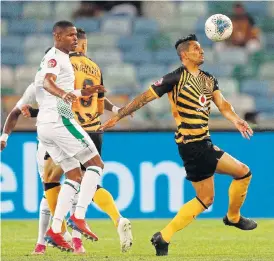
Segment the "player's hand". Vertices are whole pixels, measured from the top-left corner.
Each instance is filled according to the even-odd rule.
[[[108,120],[103,124],[102,124],[98,130],[103,131],[110,128],[114,127],[119,120],[120,119],[116,116]]]
[[[102,93],[106,92],[106,91],[103,85],[95,85],[93,86],[87,85],[86,88],[81,90],[82,95],[85,96],[90,96],[94,94],[95,93]]]
[[[3,141],[1,141],[1,151],[2,151],[6,148],[7,144],[7,142]]]
[[[75,101],[76,101],[77,98],[76,95],[75,95],[71,92],[67,92],[69,93],[64,93],[62,97],[63,100],[67,103],[71,103]]]
[[[27,118],[30,118],[31,116],[31,114],[29,108],[30,110],[31,106],[26,104],[25,106],[24,104],[21,110],[22,115]]]
[[[253,136],[253,131],[247,122],[241,119],[239,120],[238,120],[234,123],[236,127],[241,133],[243,138],[250,139],[251,136]]]
[[[130,115],[132,119],[134,117],[134,113],[132,113]],[[121,108],[118,110],[118,114],[122,109],[124,108]]]

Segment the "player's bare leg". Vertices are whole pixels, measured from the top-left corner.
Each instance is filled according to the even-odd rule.
[[[257,223],[250,219],[244,217],[240,215],[240,210],[245,200],[249,184],[252,176],[249,168],[244,164],[238,160],[229,155],[230,154],[225,153],[219,160],[217,165],[216,172],[222,174],[226,174],[232,176],[234,179],[231,184],[229,190],[229,206],[227,215],[224,217],[223,221],[225,225],[234,226],[240,229],[245,230],[252,230],[257,227]]]
[[[172,237],[176,232],[181,230],[191,223],[196,217],[206,209],[213,203],[214,195],[214,177],[212,176],[204,180],[197,182],[191,182],[196,192],[196,197],[190,201],[183,205],[177,214],[169,224],[162,230],[153,235],[151,241],[154,246],[156,250],[156,255],[160,256],[164,255],[168,255],[168,246],[170,241]]]

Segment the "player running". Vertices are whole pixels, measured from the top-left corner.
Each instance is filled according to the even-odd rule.
[[[117,113],[119,108],[113,105],[104,95],[104,93],[98,93],[89,98],[81,98],[74,102],[72,107],[75,118],[88,134],[93,141],[100,155],[101,155],[102,141],[102,133],[96,131],[100,125],[100,120],[99,115],[104,113],[104,104],[107,110]],[[101,71],[97,64],[86,57],[87,47],[87,39],[86,34],[83,29],[77,29],[78,44],[75,52],[70,53],[70,60],[73,66],[75,74],[75,89],[82,89],[86,84],[95,85],[99,84],[103,85],[103,79]],[[114,202],[112,195],[105,189],[98,185],[93,201],[110,216],[118,232],[120,239],[120,243],[122,252],[125,252],[129,250],[132,244],[132,240],[131,225],[129,220],[122,217]],[[46,196],[48,200],[51,211],[53,215],[56,205],[57,198],[60,190],[60,179],[63,173],[62,169],[54,164],[48,154],[46,157],[46,169],[50,169],[55,170],[50,172],[46,171],[44,177]],[[80,239],[80,234],[73,230],[72,235],[75,252],[85,252]],[[85,167],[81,165],[82,170],[85,171]],[[49,173],[54,175],[49,176],[45,175]],[[70,226],[74,227],[73,224],[69,223]],[[73,203],[77,202],[77,198]]]
[[[102,187],[98,186],[98,188],[93,199],[94,203],[110,216],[116,227],[119,235],[120,236],[121,248],[123,252],[127,251],[131,246],[132,242],[132,237],[130,229],[130,222],[126,219],[122,217],[114,202],[112,195]],[[1,139],[1,150],[2,152],[7,145],[8,137],[14,129],[18,120],[20,115],[22,114],[26,117],[36,117],[39,110],[32,107],[36,105],[35,87],[33,83],[28,86],[23,95],[9,114],[5,122]],[[60,178],[63,174],[63,170],[58,166],[56,166],[50,157],[44,161],[46,151],[39,142],[37,152],[37,158],[38,172],[45,187],[45,181],[57,181],[52,183],[57,183],[52,185],[60,184]],[[40,202],[39,215],[39,230],[37,242],[34,250],[31,254],[44,254],[46,249],[46,243],[44,237],[49,225],[51,212],[49,207],[48,200],[44,195]],[[74,253],[86,253],[81,241],[79,232],[75,230],[72,231],[72,239],[65,226],[64,229],[64,236],[67,241],[72,241]],[[105,98],[108,103],[107,109],[111,109],[113,105]],[[77,197],[76,196],[73,203],[74,207],[77,203]],[[71,214],[76,210],[72,207]],[[96,92],[96,86],[92,89]],[[52,212],[54,215],[55,205]],[[101,144],[97,142],[96,146]],[[119,110],[117,106],[115,110]],[[56,198],[59,197],[57,193]]]
[[[183,229],[189,224],[201,213],[213,203],[214,195],[214,173],[224,174],[229,175],[234,178],[229,189],[229,205],[227,214],[223,219],[224,225],[234,226],[243,230],[251,230],[257,228],[257,223],[250,219],[241,216],[240,210],[245,200],[248,188],[251,178],[251,172],[248,166],[242,163],[212,144],[209,133],[208,122],[210,111],[210,104],[212,100],[226,119],[232,122],[241,133],[243,137],[249,139],[253,132],[247,122],[240,118],[235,112],[232,106],[224,97],[219,89],[217,79],[209,73],[202,71],[199,67],[204,61],[204,52],[199,43],[195,35],[192,34],[176,42],[175,47],[182,64],[178,69],[166,75],[158,81],[153,84],[147,91],[138,96],[131,102],[119,111],[118,115],[104,123],[100,129],[103,130],[114,126],[119,120],[137,110],[153,100],[162,96],[167,92],[171,106],[171,110],[177,126],[177,130],[175,134],[175,139],[178,146],[179,153],[184,163],[187,175],[187,179],[191,181],[196,193],[196,197],[183,205],[177,214],[169,224],[159,232],[154,234],[151,241],[156,250],[156,255],[167,255],[169,243],[174,233]]]
[[[62,223],[70,208],[70,202],[80,188],[78,201],[75,212],[70,218],[70,223],[80,232],[89,239],[98,240],[97,236],[91,231],[85,220],[87,208],[93,198],[102,174],[104,165],[93,142],[87,134],[74,119],[73,113],[71,109],[71,103],[75,101],[78,96],[85,96],[86,90],[78,90],[74,91],[74,71],[69,59],[69,52],[74,51],[77,46],[77,32],[75,27],[71,22],[65,21],[60,21],[53,26],[54,46],[44,57],[35,78],[36,94],[36,98],[39,105],[39,111],[37,119],[37,129],[39,140],[51,156],[55,163],[60,164],[66,175],[66,180],[60,190],[51,228],[46,232],[46,241],[65,251],[73,251],[72,247],[63,237],[61,228]],[[79,161],[86,167],[86,171],[83,180]]]
[[[0,138],[1,142],[1,152],[6,148],[8,139],[9,136],[14,129],[21,114],[25,115],[27,114],[31,117],[36,117],[37,115],[38,109],[34,109],[30,106],[37,106],[35,91],[36,93],[36,89],[34,83],[33,83],[28,86],[23,95],[8,115],[4,125],[3,132]],[[46,249],[46,243],[44,237],[49,225],[51,215],[49,206],[48,201],[44,195],[41,200],[39,210],[39,230],[37,242],[34,250],[31,254],[44,254]],[[60,172],[60,168],[57,166],[44,168],[44,157],[46,152],[44,148],[40,142],[38,145],[36,157],[39,175],[44,185],[44,177],[53,177]],[[66,228],[65,222],[63,222],[63,230],[64,238],[68,241],[72,241],[74,248],[74,252],[85,252],[84,249],[79,247],[79,243],[75,245],[76,238],[71,238],[70,234]],[[102,200],[95,203],[101,208],[105,208],[105,200]],[[95,87],[91,90],[89,89],[90,93],[97,90],[99,88]],[[72,234],[77,232],[73,230]],[[52,163],[50,166],[54,165]]]

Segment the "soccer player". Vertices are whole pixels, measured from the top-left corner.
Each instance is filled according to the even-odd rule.
[[[109,128],[115,125],[119,120],[144,106],[146,104],[162,96],[167,93],[171,106],[171,110],[177,126],[177,130],[175,134],[175,139],[178,146],[179,153],[184,163],[187,175],[187,180],[191,181],[196,193],[196,197],[183,205],[177,214],[170,223],[159,232],[154,234],[151,241],[156,250],[156,255],[167,255],[169,243],[174,233],[181,230],[191,223],[195,218],[213,203],[214,195],[214,173],[229,175],[234,178],[229,189],[229,205],[227,215],[222,219],[225,225],[233,226],[243,230],[251,230],[257,228],[257,223],[250,219],[244,217],[240,214],[240,210],[245,200],[248,188],[251,178],[251,172],[248,166],[239,161],[223,151],[213,144],[210,138],[208,125],[208,121],[210,112],[210,102],[214,102],[224,117],[231,121],[240,132],[244,138],[249,139],[253,132],[248,124],[236,114],[232,106],[224,97],[219,89],[217,78],[199,68],[204,63],[204,52],[199,43],[195,35],[192,34],[177,41],[175,47],[178,55],[182,63],[181,67],[166,75],[158,81],[151,85],[147,91],[138,96],[131,102],[120,110],[118,115],[109,120],[101,126],[101,130]]]
[[[116,227],[119,235],[120,236],[121,248],[124,253],[126,251],[131,247],[132,239],[131,231],[127,229],[130,228],[130,222],[121,216],[110,193],[99,185],[93,200],[97,205],[110,216]],[[3,133],[0,138],[1,142],[1,151],[3,151],[7,145],[8,138],[15,127],[20,115],[22,114],[26,117],[37,117],[39,109],[34,109],[30,106],[35,106],[36,104],[35,87],[33,83],[28,86],[23,95],[9,114],[4,124]],[[60,178],[64,172],[58,165],[57,167],[49,156],[44,160],[46,152],[41,143],[39,142],[37,152],[37,162],[39,175],[45,187],[46,180],[47,181],[57,181],[48,183],[58,183],[58,185],[54,188],[60,188]],[[46,249],[46,243],[44,237],[50,221],[51,210],[50,210],[47,198],[43,196],[40,203],[39,212],[39,230],[37,242],[34,250],[31,254],[44,254]],[[85,253],[85,251],[78,231],[74,230],[72,232],[72,239],[66,228],[65,223],[63,230],[65,239],[72,242],[74,249],[74,253]],[[74,199],[74,208],[77,203],[77,199]],[[52,211],[53,216],[56,205],[55,205]],[[73,208],[72,212],[76,211]],[[94,91],[97,90],[95,86]],[[54,184],[51,184],[53,188]],[[47,184],[46,187],[50,187]]]
[[[95,132],[101,124],[99,116],[104,113],[104,104],[107,110],[117,113],[119,108],[113,105],[104,95],[104,93],[96,93],[89,97],[81,97],[74,102],[72,107],[74,116],[77,121],[88,134],[93,141],[100,155],[101,155],[102,141],[102,132]],[[70,53],[70,60],[74,69],[75,75],[75,89],[80,89],[85,88],[86,85],[103,85],[103,79],[101,71],[97,64],[86,57],[87,47],[87,39],[85,31],[82,29],[78,28],[77,31],[78,44],[75,52]],[[129,220],[122,217],[114,202],[112,195],[105,189],[98,185],[93,201],[105,212],[110,216],[118,232],[120,239],[120,243],[122,252],[128,251],[132,244],[132,240],[131,225]],[[46,181],[45,186],[46,194],[52,214],[54,212],[58,194],[60,190],[60,177],[62,176],[63,172],[61,168],[58,169],[50,159],[48,154],[46,165],[56,169],[55,174],[50,177],[45,176],[44,179]],[[83,247],[80,238],[80,233],[73,229],[72,236],[76,252],[83,252]],[[69,222],[72,228],[74,228],[73,223]],[[85,171],[85,167],[81,165],[82,170]],[[73,204],[76,204],[77,200],[76,198]]]
[[[36,94],[36,98],[39,105],[39,111],[37,119],[37,130],[39,140],[51,156],[55,163],[60,164],[66,175],[66,180],[60,190],[51,228],[46,232],[46,241],[65,251],[73,251],[72,247],[64,238],[61,232],[62,223],[70,208],[70,200],[75,197],[76,192],[80,189],[78,201],[75,212],[70,218],[70,223],[80,232],[89,239],[98,240],[97,236],[92,232],[85,220],[86,210],[94,195],[101,177],[104,165],[93,142],[87,134],[74,119],[73,113],[71,109],[71,103],[75,101],[78,96],[85,96],[86,90],[84,89],[74,91],[74,84],[75,78],[73,68],[69,59],[69,52],[74,51],[77,46],[77,32],[75,27],[70,21],[59,21],[53,26],[54,46],[44,57],[41,62],[40,67],[35,77]],[[86,167],[86,171],[83,180],[79,161]]]
[[[28,86],[23,95],[8,115],[4,125],[3,132],[0,138],[1,144],[1,152],[6,148],[8,139],[9,136],[15,127],[20,115],[22,114],[25,116],[27,113],[29,117],[36,117],[39,109],[34,109],[30,106],[34,106],[37,104],[36,99],[36,89],[34,83],[33,83]],[[31,254],[44,254],[46,249],[45,234],[49,225],[51,215],[49,206],[48,201],[44,195],[41,200],[39,210],[39,230],[37,242],[34,250]],[[56,166],[51,161],[45,169],[44,166],[44,157],[46,152],[44,148],[40,142],[38,145],[36,157],[38,169],[39,174],[42,182],[45,183],[44,177],[55,177],[59,175],[59,171],[60,167]],[[84,248],[77,248],[74,241],[78,240],[71,237],[70,233],[67,230],[65,221],[63,222],[62,229],[66,241],[72,241],[74,248],[74,252],[84,251]],[[98,87],[94,86],[93,91],[97,91]],[[97,205],[103,204],[101,199]],[[72,233],[76,233],[73,229]],[[61,171],[63,175],[63,171],[61,170]]]

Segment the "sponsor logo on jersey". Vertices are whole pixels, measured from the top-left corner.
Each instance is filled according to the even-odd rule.
[[[163,78],[161,78],[161,79],[157,81],[152,85],[156,86],[160,86],[162,83],[163,82]]]
[[[203,94],[204,95],[200,95],[199,100],[199,104],[204,107],[206,103],[207,99],[205,95]]]

